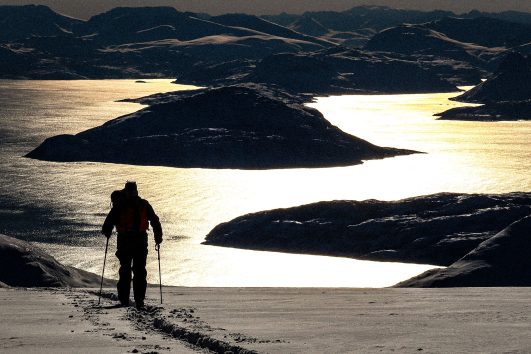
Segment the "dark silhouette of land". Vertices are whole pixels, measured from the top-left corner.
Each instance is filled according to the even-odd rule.
[[[494,236],[483,242],[463,257],[446,268],[431,270],[397,285],[401,287],[428,287],[499,286],[529,286],[531,282],[531,260],[529,256],[531,249],[529,238],[531,234],[531,215],[509,225]]]
[[[10,286],[17,287],[99,287],[101,279],[100,276],[83,270],[61,264],[48,254],[39,248],[28,242],[4,235],[0,235],[0,266],[3,270],[0,274],[0,283]],[[106,278],[103,285],[112,286],[115,282]]]
[[[342,12],[309,12],[302,15],[255,16],[240,14],[229,14],[218,16],[177,11],[169,7],[133,8],[115,8],[84,21],[60,15],[45,6],[0,6],[0,18],[11,28],[0,35],[0,58],[4,64],[0,68],[0,78],[45,78],[43,79],[176,77],[179,82],[200,84],[205,86],[251,82],[283,84],[283,89],[324,94],[331,93],[368,92],[376,93],[454,91],[456,85],[474,85],[493,71],[508,49],[528,53],[531,40],[531,14],[515,12],[491,14],[475,12],[459,15],[445,11],[428,12],[392,9],[384,7],[358,7]]]
[[[435,114],[441,119],[448,120],[481,121],[500,121],[523,120],[527,120],[531,119],[531,100],[525,100],[523,101],[506,101],[487,103],[480,106],[466,107],[459,107],[450,109],[441,113]]]
[[[518,53],[508,53],[495,72],[490,78],[466,92],[452,99],[454,100],[475,103],[483,103],[483,105],[474,107],[462,107],[454,108],[438,114],[442,119],[461,120],[471,120],[490,121],[531,119],[531,56],[526,57]]]
[[[145,109],[110,121],[101,126],[73,135],[61,135],[49,138],[26,156],[51,161],[90,161],[182,167],[260,169],[275,168],[343,166],[415,152],[378,146],[347,134],[327,122],[319,112],[302,105],[317,94],[445,92],[456,91],[456,85],[479,85],[454,99],[485,104],[479,107],[456,108],[440,114],[443,119],[497,120],[529,118],[531,96],[531,14],[512,12],[489,14],[475,11],[458,16],[446,11],[423,12],[363,6],[342,12],[314,12],[301,15],[256,16],[237,14],[216,16],[178,11],[168,7],[113,9],[84,21],[63,16],[43,6],[1,6],[0,19],[10,27],[0,35],[0,77],[43,79],[176,77],[176,81],[209,87],[198,90],[155,95],[135,101],[150,105]],[[519,234],[524,221],[514,224],[497,238],[491,238],[512,223],[530,215],[528,192],[503,195],[464,195],[442,194],[393,202],[329,202],[244,216],[213,229],[205,243],[234,247],[444,265],[453,265],[446,273],[432,272],[407,285],[489,284],[469,267],[486,254],[481,247],[473,255],[465,256],[482,242],[506,242],[507,235]],[[483,259],[491,277],[504,265]],[[520,278],[512,277],[506,285],[521,285]]]
[[[494,74],[487,80],[461,95],[454,98],[454,100],[475,103],[487,103],[505,101],[518,101],[531,99],[531,57],[526,57],[518,53],[509,53],[504,59]]]
[[[406,23],[423,23],[433,21],[448,16],[455,16],[455,14],[449,11],[430,11],[426,12],[413,10],[394,9],[385,7],[371,6],[359,6],[346,11],[338,12],[333,11],[307,12],[301,15],[293,15],[285,14],[264,16],[264,18],[300,32],[325,38],[338,44],[349,46],[360,46],[367,42],[373,34],[384,29]]]
[[[481,242],[502,247],[506,250],[495,254],[501,258],[497,263],[491,263],[489,277],[486,281],[464,277],[459,286],[531,285],[531,277],[525,277],[529,272],[519,272],[523,267],[516,269],[513,275],[497,282],[488,282],[498,274],[510,274],[512,268],[509,263],[529,265],[528,251],[510,252],[517,249],[528,250],[530,244],[525,240],[529,233],[529,218],[509,227],[504,238],[494,237],[514,222],[531,215],[531,195],[527,193],[516,193],[496,195],[464,194],[452,194],[444,193],[390,202],[373,200],[359,201],[341,201],[323,202],[286,209],[266,211],[245,215],[217,226],[207,235],[204,244],[248,249],[336,256],[379,261],[407,262],[450,266],[453,276],[457,276],[452,264],[475,249],[482,250]],[[473,260],[483,260],[488,263],[495,257],[489,253],[489,258],[481,258],[488,253],[475,251]],[[450,282],[415,282],[411,285],[449,286]]]
[[[457,91],[454,80],[458,82],[462,79],[456,78],[455,71],[448,66],[441,65],[440,74],[435,74],[430,63],[414,62],[399,56],[392,57],[383,54],[339,47],[310,53],[284,53],[274,54],[258,61],[239,60],[213,65],[196,64],[192,70],[178,77],[177,82],[185,82],[202,86],[215,85],[226,85],[251,82],[268,86],[273,85],[284,89],[294,94],[321,95],[325,94],[388,93],[445,92]],[[480,81],[479,74],[472,68],[463,68],[458,76]]]
[[[523,12],[509,11],[497,13],[491,13],[476,11],[460,14],[456,14],[449,11],[424,11],[400,9],[378,6],[359,6],[348,10],[339,12],[333,11],[307,12],[301,15],[291,14],[269,15],[263,17],[271,21],[308,35],[323,37],[338,44],[350,46],[363,45],[376,33],[385,29],[405,24],[422,24],[448,18],[481,19],[494,19],[526,25],[531,24],[531,14]],[[473,33],[490,36],[497,31],[489,27],[487,32],[469,32],[467,36]]]
[[[56,79],[146,77],[175,77],[182,71],[200,61],[220,62],[242,58],[260,58],[274,53],[318,50],[333,44],[320,39],[295,32],[256,17],[241,16],[237,18],[234,27],[216,22],[208,15],[179,12],[170,7],[140,8],[117,8],[83,21],[63,16],[43,6],[28,5],[22,7],[0,6],[0,20],[20,24],[12,26],[14,30],[3,33],[0,42],[4,64],[0,70],[0,78],[52,78]],[[228,18],[220,17],[220,22],[229,22]],[[19,31],[20,25],[25,29]],[[271,32],[262,32],[257,29]]]
[[[345,133],[328,122],[317,110],[295,103],[299,98],[282,91],[263,88],[259,86],[245,85],[202,90],[193,93],[156,95],[159,102],[132,114],[114,119],[100,126],[75,135],[61,135],[49,138],[26,156],[32,158],[54,161],[92,161],[182,167],[261,169],[274,168],[340,166],[358,164],[367,159],[376,159],[413,153],[413,151],[380,147]]]

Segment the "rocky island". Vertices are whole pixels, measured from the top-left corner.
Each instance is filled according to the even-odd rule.
[[[520,225],[529,225],[529,218],[523,219],[531,214],[531,193],[514,193],[498,195],[452,194],[443,193],[390,202],[373,200],[359,201],[340,201],[322,202],[286,209],[271,210],[242,216],[214,228],[206,237],[204,244],[248,249],[347,257],[369,260],[407,262],[449,266],[469,254],[465,260],[478,260],[491,261],[482,250],[486,244],[502,248],[502,241],[514,249],[529,249],[531,245],[527,238],[530,228]],[[489,268],[490,272],[509,272],[506,265],[508,259],[516,264],[524,263],[529,266],[528,251],[499,255],[505,260],[500,259]],[[525,273],[508,279],[504,285],[522,285],[523,278],[526,285],[531,285],[531,277],[524,278]],[[420,282],[407,283],[411,286],[448,286],[452,283]],[[488,285],[488,281],[478,282],[468,279],[459,286]],[[521,219],[528,220],[510,227],[510,231],[499,232]],[[473,259],[469,253],[477,248]]]
[[[376,159],[413,153],[412,151],[381,147],[345,133],[331,124],[316,110],[297,103],[298,98],[284,92],[250,85],[241,85],[202,90],[182,95],[157,95],[159,102],[137,112],[110,121],[98,127],[73,135],[61,135],[49,138],[25,156],[32,158],[53,161],[89,161],[182,167],[258,169],[304,167],[340,166],[358,164],[367,159]]]

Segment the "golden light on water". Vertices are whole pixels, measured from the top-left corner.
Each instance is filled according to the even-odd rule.
[[[347,132],[379,145],[410,149],[427,153],[389,159],[382,161],[367,161],[363,172],[367,177],[365,184],[384,188],[377,194],[379,199],[394,199],[406,196],[440,192],[463,192],[496,193],[531,190],[531,183],[528,175],[531,167],[531,151],[530,147],[531,121],[503,122],[475,122],[436,120],[433,114],[466,104],[447,100],[457,94],[417,94],[413,95],[367,95],[320,98],[312,106],[319,109],[331,122]],[[378,176],[389,175],[387,187],[379,182]]]
[[[320,98],[310,105],[320,110],[328,120],[345,131],[378,145],[411,149],[427,153],[379,160],[372,160],[356,166],[315,169],[289,169],[260,171],[193,169],[90,163],[54,163],[18,158],[10,160],[3,166],[10,175],[20,174],[21,178],[5,180],[6,188],[34,202],[52,206],[73,218],[93,226],[95,236],[108,208],[110,191],[121,188],[125,180],[137,180],[141,196],[149,200],[161,218],[165,232],[163,247],[163,280],[165,284],[198,286],[388,286],[427,270],[429,266],[357,261],[348,259],[250,251],[200,245],[206,234],[218,224],[247,213],[328,200],[396,199],[439,192],[498,193],[516,191],[531,191],[529,138],[531,134],[531,122],[457,122],[436,120],[433,114],[462,104],[447,100],[454,94],[340,96]],[[139,109],[140,105],[129,103],[116,103],[112,100],[177,89],[167,79],[143,85],[122,80],[101,81],[45,82],[32,90],[36,112],[30,113],[20,123],[25,131],[31,131],[36,144],[46,137],[63,133],[71,134],[99,125],[112,118]],[[62,261],[96,272],[101,271],[103,239],[96,236],[93,247],[82,247],[45,244],[47,248]],[[158,282],[158,272],[155,254],[151,247],[148,259],[149,282]],[[114,257],[110,257],[108,275],[116,277],[117,265]],[[21,155],[32,147],[25,144],[15,148],[15,154]]]

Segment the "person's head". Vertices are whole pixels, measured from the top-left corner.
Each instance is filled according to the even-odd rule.
[[[127,181],[123,190],[127,198],[133,198],[138,196],[138,192],[136,182],[132,181]]]

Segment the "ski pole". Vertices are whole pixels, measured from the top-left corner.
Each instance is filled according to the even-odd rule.
[[[156,244],[155,248],[158,254],[158,258],[159,274],[159,281],[160,297],[160,301],[161,305],[163,303],[162,296],[162,289],[161,276],[161,272],[160,255],[160,244]]]
[[[105,249],[105,253],[103,267],[101,279],[100,289],[98,301],[98,305],[100,305],[102,290],[104,275],[105,266],[107,253],[108,249],[109,239],[111,237],[107,237],[106,245]]]

